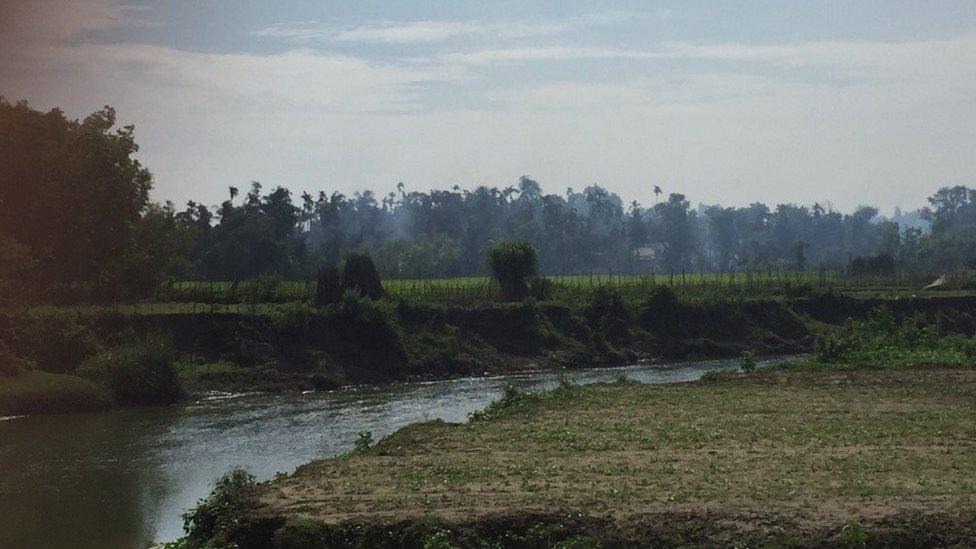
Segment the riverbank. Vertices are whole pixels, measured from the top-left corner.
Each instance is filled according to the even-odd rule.
[[[148,338],[168,343],[175,358],[174,368],[186,393],[213,391],[274,391],[334,389],[347,384],[369,384],[539,370],[554,370],[633,363],[738,357],[747,349],[757,355],[782,355],[812,351],[815,334],[850,317],[859,318],[881,305],[898,314],[920,312],[950,332],[972,335],[976,325],[969,311],[976,310],[976,295],[887,299],[818,294],[789,299],[679,299],[662,285],[641,300],[626,300],[611,292],[596,291],[579,302],[480,303],[466,306],[348,299],[339,304],[316,309],[301,302],[277,305],[254,314],[203,311],[182,313],[128,313],[123,309],[46,309],[0,314],[0,335],[20,362],[53,374],[74,375],[79,364],[101,350],[110,350],[123,342]],[[73,411],[50,397],[45,407],[18,408],[18,376],[0,376],[0,408],[11,414]]]
[[[893,541],[909,545],[971,544],[976,541],[976,425],[972,421],[976,392],[976,370],[907,368],[887,371],[806,371],[770,369],[751,374],[709,376],[705,381],[657,387],[629,382],[584,387],[566,386],[538,395],[511,394],[465,424],[421,423],[403,429],[374,445],[343,457],[312,462],[286,477],[239,491],[242,513],[236,527],[222,534],[256,542],[275,538],[305,547],[387,543],[407,539],[420,544],[435,539],[466,546],[500,542],[505,546],[538,540],[640,545],[830,545],[867,540],[873,545]]]

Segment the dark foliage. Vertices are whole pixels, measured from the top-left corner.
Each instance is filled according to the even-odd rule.
[[[342,291],[352,291],[371,299],[379,299],[383,297],[384,292],[380,278],[373,261],[369,254],[365,252],[358,252],[347,255],[343,267],[341,282]]]
[[[315,305],[319,307],[325,305],[338,303],[342,294],[342,289],[340,275],[338,269],[333,266],[321,267],[318,272],[316,280],[316,284]]]
[[[38,369],[54,373],[72,373],[81,362],[95,354],[97,347],[97,341],[93,333],[69,314],[46,313],[33,315],[15,316],[7,316],[0,318],[0,333],[7,331],[8,345],[14,353],[27,357],[35,363]]]
[[[174,365],[174,353],[168,344],[150,339],[108,349],[83,363],[78,369],[78,374],[99,382],[105,386],[117,402],[126,405],[156,405],[169,404],[179,400],[184,395]]]
[[[854,276],[886,276],[894,274],[895,270],[895,264],[894,259],[890,255],[882,253],[873,256],[865,257],[857,257],[852,260],[848,268],[849,273]]]
[[[183,515],[185,532],[189,541],[195,546],[220,547],[227,546],[229,540],[235,538],[243,525],[241,519],[249,508],[248,496],[255,484],[255,477],[245,470],[239,468],[226,473],[215,482],[212,490],[208,497],[199,501],[195,507]]]
[[[490,246],[487,253],[488,264],[501,289],[503,299],[511,301],[519,301],[525,298],[528,292],[527,279],[535,275],[538,267],[537,253],[533,246],[526,241],[515,240],[496,242]]]

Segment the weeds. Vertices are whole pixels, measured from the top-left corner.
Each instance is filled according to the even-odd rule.
[[[359,453],[367,451],[373,446],[374,442],[373,436],[371,431],[364,431],[359,432],[356,440],[354,444],[354,453]]]

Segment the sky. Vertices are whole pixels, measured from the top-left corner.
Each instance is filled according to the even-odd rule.
[[[116,107],[120,123],[135,125],[140,159],[154,174],[153,199],[215,204],[225,199],[228,186],[246,187],[251,181],[300,191],[350,193],[367,188],[384,195],[402,181],[410,189],[512,185],[527,174],[553,194],[597,183],[628,201],[653,202],[652,186],[686,194],[694,204],[827,203],[846,211],[863,204],[914,209],[940,186],[976,184],[976,1],[947,1],[582,1],[272,2],[194,1],[133,3],[110,0],[6,0],[0,3],[0,95],[44,109],[60,107],[72,117],[82,117],[106,104]]]

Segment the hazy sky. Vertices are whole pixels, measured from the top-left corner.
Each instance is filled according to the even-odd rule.
[[[117,107],[121,122],[135,124],[141,159],[155,175],[157,200],[220,202],[229,185],[245,186],[251,179],[300,191],[392,190],[399,180],[414,190],[453,186],[508,185],[527,173],[551,193],[598,183],[630,200],[652,202],[651,185],[685,193],[694,202],[730,204],[825,201],[845,210],[864,203],[915,208],[939,186],[976,183],[976,2],[902,1],[583,2],[459,2],[267,2],[193,1],[122,4],[110,0],[44,1],[0,1],[0,95],[81,116],[106,104]]]

